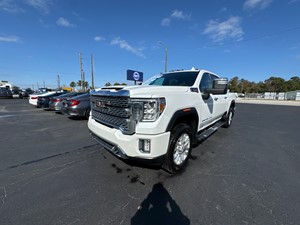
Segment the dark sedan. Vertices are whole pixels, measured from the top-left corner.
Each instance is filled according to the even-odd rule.
[[[63,100],[63,105],[61,111],[62,113],[71,117],[82,117],[87,119],[89,118],[90,110],[90,93],[86,93],[78,96],[73,97],[67,100]]]
[[[33,91],[30,89],[23,89],[19,91],[19,98],[28,98],[31,93],[32,95]]]
[[[63,105],[63,100],[67,100],[71,98],[79,95],[83,94],[85,93],[79,92],[68,92],[70,93],[62,94],[62,95],[50,98],[49,105],[49,110],[52,110],[57,112],[61,112],[61,109]]]
[[[49,108],[49,104],[50,98],[57,96],[59,96],[65,93],[66,92],[56,92],[51,94],[43,96],[38,96],[37,99],[37,106],[35,107],[39,108],[49,109],[47,108]]]

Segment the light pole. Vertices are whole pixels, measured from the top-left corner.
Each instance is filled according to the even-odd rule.
[[[164,43],[160,41],[159,44],[165,48],[165,72],[167,72],[168,68],[167,70],[168,66],[168,49],[164,44]]]

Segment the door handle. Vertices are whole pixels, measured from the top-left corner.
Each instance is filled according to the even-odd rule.
[[[213,99],[216,101],[219,99],[216,97]]]

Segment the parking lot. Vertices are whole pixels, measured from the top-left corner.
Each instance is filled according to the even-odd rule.
[[[300,107],[290,106],[247,104],[237,104],[236,114],[232,126],[228,129],[222,128],[194,149],[186,170],[179,175],[171,175],[162,170],[137,167],[125,164],[100,147],[89,135],[86,119],[71,119],[63,115],[36,108],[28,104],[28,99],[0,99],[0,224],[7,225],[54,225],[64,224],[73,225],[90,224],[109,225],[122,224],[126,225],[161,224],[207,224],[238,225],[242,224],[275,225],[300,224],[300,138],[299,133]]]

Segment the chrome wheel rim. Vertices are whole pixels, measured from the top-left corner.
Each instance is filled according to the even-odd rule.
[[[229,113],[228,122],[229,126],[230,125],[232,121],[232,114],[233,116],[232,111],[230,111]]]
[[[173,160],[174,164],[178,166],[179,165],[183,164],[187,157],[188,157],[190,146],[190,138],[188,134],[184,133],[178,138],[178,139],[174,147]]]

